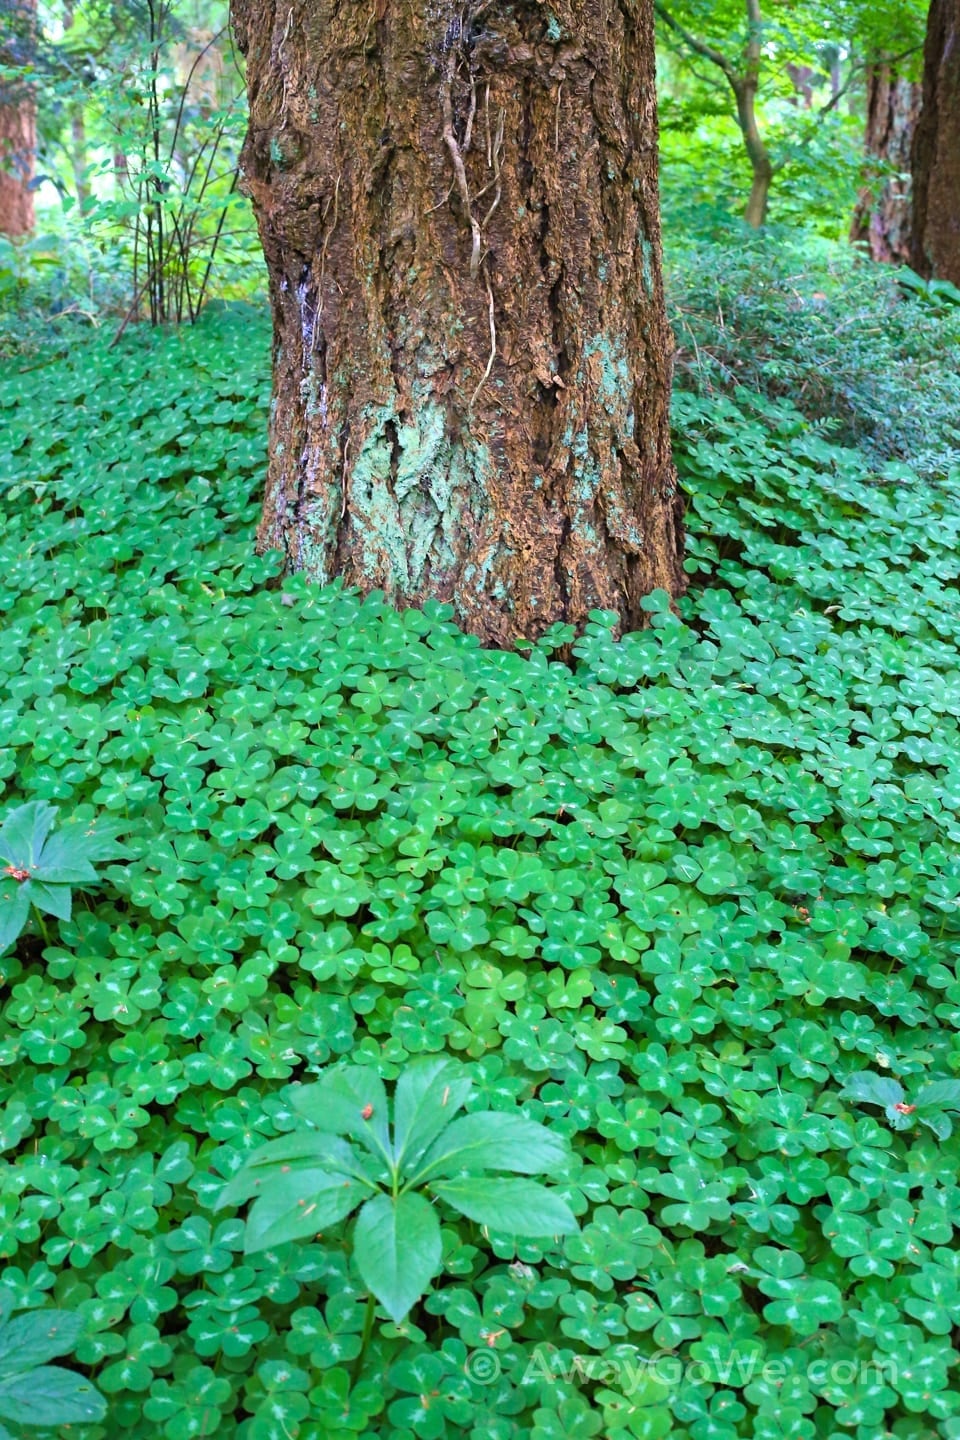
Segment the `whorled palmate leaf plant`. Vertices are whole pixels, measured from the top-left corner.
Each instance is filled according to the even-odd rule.
[[[911,1129],[915,1121],[927,1127],[941,1141],[948,1140],[954,1130],[952,1116],[960,1112],[960,1080],[953,1078],[936,1078],[921,1084],[909,1098],[902,1084],[894,1078],[863,1070],[849,1076],[839,1094],[841,1099],[851,1100],[858,1104],[881,1107],[889,1124],[897,1130]]]
[[[14,943],[25,927],[32,907],[64,921],[71,918],[72,886],[96,882],[98,877],[91,860],[104,857],[110,847],[103,835],[78,823],[70,824],[51,834],[58,814],[56,808],[41,801],[23,803],[8,813],[0,827],[0,954]]]
[[[441,1267],[441,1229],[436,1200],[478,1224],[517,1236],[540,1237],[569,1234],[579,1229],[571,1209],[552,1189],[522,1176],[565,1173],[568,1154],[566,1141],[518,1113],[484,1110],[460,1114],[471,1095],[471,1080],[460,1065],[440,1057],[411,1063],[397,1081],[391,1110],[384,1084],[372,1068],[339,1066],[294,1094],[291,1105],[306,1123],[302,1129],[260,1147],[232,1178],[218,1197],[218,1208],[253,1200],[246,1226],[245,1251],[249,1253],[315,1235],[359,1209],[353,1232],[353,1257],[369,1296],[367,1337],[372,1326],[375,1300],[399,1323],[423,1294]]]

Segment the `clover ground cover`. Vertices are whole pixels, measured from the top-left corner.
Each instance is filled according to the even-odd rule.
[[[373,599],[280,579],[275,558],[253,555],[268,376],[267,326],[255,312],[211,317],[193,331],[86,346],[0,371],[0,406],[9,453],[0,534],[0,772],[3,808],[44,801],[68,820],[111,822],[125,847],[45,938],[31,927],[0,960],[0,1278],[18,1306],[52,1304],[83,1317],[75,1355],[110,1403],[93,1436],[315,1440],[626,1436],[727,1440],[960,1436],[956,1328],[960,1322],[960,1145],[951,1117],[960,1057],[960,683],[956,480],[883,482],[786,405],[677,396],[677,459],[689,494],[691,593],[676,616],[654,596],[649,630],[615,642],[611,616],[597,613],[570,669],[556,659],[560,631],[527,653],[481,652],[438,607],[397,616]],[[342,1232],[245,1256],[242,1216],[215,1211],[220,1192],[257,1146],[294,1128],[291,1086],[346,1056],[394,1081],[412,1058],[450,1054],[468,1066],[481,1108],[522,1110],[572,1144],[573,1163],[559,1188],[581,1230],[552,1242],[482,1236],[452,1210],[442,1212],[443,1273],[407,1322],[378,1321],[363,1375],[352,1385],[367,1299]],[[936,1123],[854,1097],[888,1092],[860,1074],[898,1081],[906,1111],[923,1085],[942,1082]],[[669,1376],[642,1361],[666,1353],[678,1363]]]

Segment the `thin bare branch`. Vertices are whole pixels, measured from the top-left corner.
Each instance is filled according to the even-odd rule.
[[[711,46],[688,30],[675,18],[659,0],[655,0],[654,7],[655,12],[674,33],[693,51],[721,69],[735,89],[741,82],[732,63],[722,52]]]

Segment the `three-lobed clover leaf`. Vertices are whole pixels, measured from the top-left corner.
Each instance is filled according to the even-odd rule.
[[[221,1192],[217,1208],[253,1200],[246,1227],[246,1253],[313,1236],[359,1209],[353,1233],[353,1255],[362,1280],[396,1323],[404,1318],[441,1268],[441,1226],[433,1201],[440,1200],[479,1225],[524,1238],[571,1234],[579,1227],[567,1203],[546,1186],[523,1176],[564,1173],[568,1154],[567,1143],[545,1127],[514,1112],[481,1110],[460,1114],[472,1092],[471,1080],[455,1062],[435,1058],[412,1063],[397,1080],[391,1107],[384,1084],[374,1070],[360,1066],[335,1067],[293,1096],[293,1107],[308,1125],[257,1149]]]
[[[0,954],[14,943],[25,927],[32,907],[65,921],[71,918],[71,886],[96,883],[98,877],[91,860],[103,857],[110,847],[103,834],[74,822],[52,834],[57,815],[56,808],[41,801],[31,801],[17,807],[8,813],[0,829]]]
[[[0,1288],[0,1440],[14,1440],[2,1422],[8,1421],[18,1426],[48,1427],[95,1422],[103,1418],[106,1406],[102,1396],[84,1376],[65,1367],[46,1363],[75,1349],[83,1327],[82,1317],[70,1312],[51,1309],[41,1309],[13,1316],[14,1297],[8,1289]]]

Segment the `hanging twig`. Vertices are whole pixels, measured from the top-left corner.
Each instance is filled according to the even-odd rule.
[[[473,214],[468,183],[462,153],[454,129],[452,98],[452,86],[457,63],[458,52],[452,47],[446,63],[441,91],[441,102],[443,122],[443,137],[452,158],[456,184],[472,234],[472,247],[470,267],[471,278],[475,278],[479,270],[482,241],[480,226]]]
[[[497,352],[497,337],[494,296],[489,277],[484,276],[488,299],[489,324],[490,336],[490,353],[486,368],[470,400],[469,408],[472,409],[476,401],[492,372]]]

